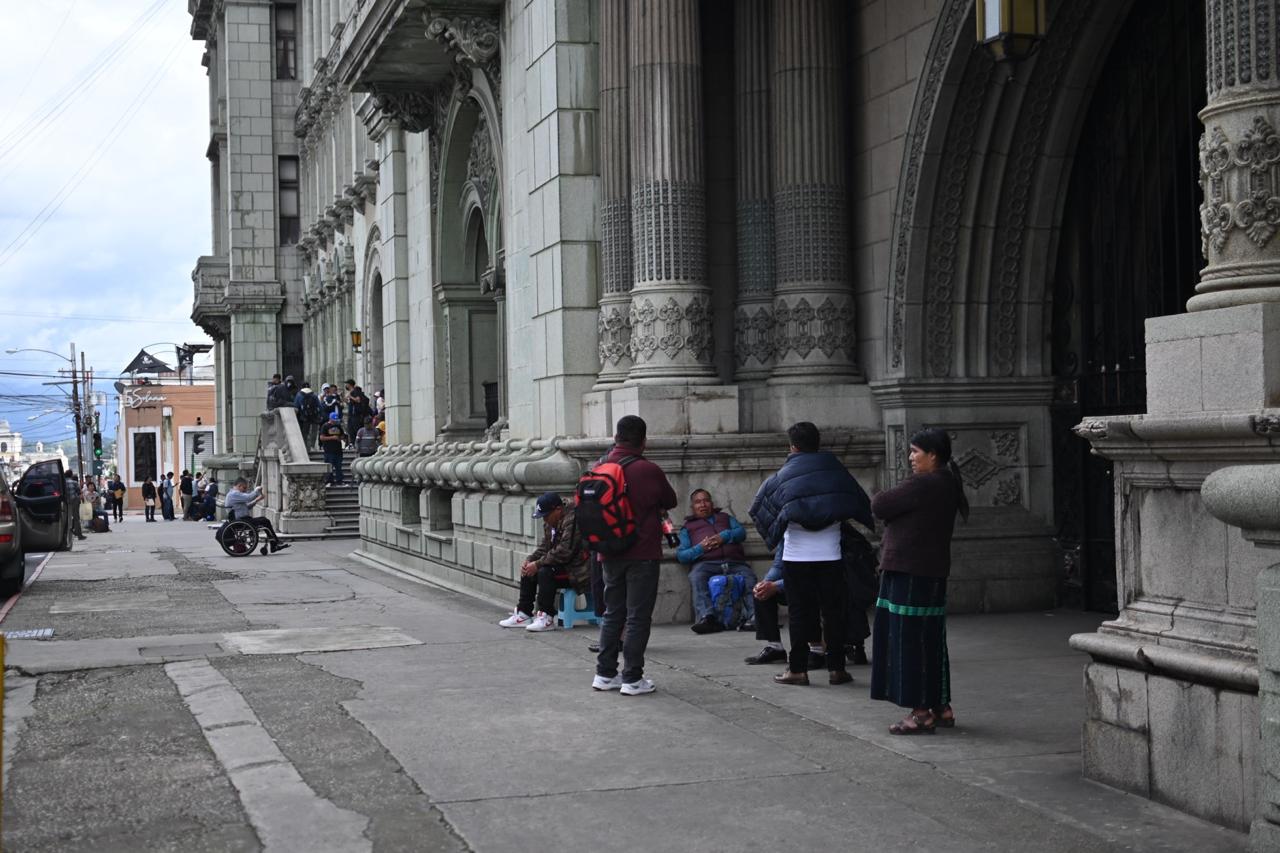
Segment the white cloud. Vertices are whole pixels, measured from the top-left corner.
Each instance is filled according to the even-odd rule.
[[[204,44],[191,41],[185,2],[148,0],[43,0],[37,3],[5,3],[0,11],[0,268],[0,371],[52,372],[63,364],[41,354],[2,355],[6,348],[39,347],[62,353],[73,340],[101,375],[116,375],[142,345],[157,341],[205,341],[207,337],[189,321],[192,293],[190,273],[198,256],[209,252],[209,165],[204,156],[209,137],[207,79],[200,62]],[[3,251],[89,160],[101,157],[46,223],[12,257]],[[0,374],[0,417],[22,424],[29,410],[7,412],[4,398],[39,384]],[[34,133],[10,134],[56,101],[61,92],[72,92],[64,112]],[[134,37],[93,83],[83,86],[84,71],[111,46],[130,34]],[[148,9],[155,13],[142,27],[131,26]],[[119,123],[118,137],[105,148],[111,128]],[[172,362],[173,354],[157,347],[155,355]],[[77,317],[112,317],[120,320],[84,320]],[[155,87],[140,101],[148,81]]]

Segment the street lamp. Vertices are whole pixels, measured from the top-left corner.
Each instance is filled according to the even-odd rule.
[[[352,348],[353,353],[361,353],[362,337],[362,332],[358,330],[352,330],[350,333]]]
[[[1047,29],[1046,0],[976,0],[976,28],[977,42],[988,48],[996,61],[1020,60],[1029,57],[1036,49],[1045,36]]]
[[[84,463],[83,436],[85,419],[82,414],[80,404],[79,381],[76,368],[76,348],[74,342],[70,342],[70,356],[64,356],[50,350],[39,348],[7,348],[6,353],[11,355],[22,352],[40,352],[55,356],[69,362],[71,378],[71,402],[75,425],[78,477],[78,482],[84,482],[83,461]],[[83,368],[85,354],[81,353],[81,363]],[[81,373],[88,375],[82,368]],[[86,381],[86,391],[89,385]]]

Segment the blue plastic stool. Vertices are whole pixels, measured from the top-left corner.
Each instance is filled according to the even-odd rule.
[[[584,594],[586,603],[584,609],[576,609],[577,594],[572,587],[557,590],[558,598],[558,619],[564,628],[572,628],[575,622],[584,621],[595,625],[599,625],[599,617],[595,616],[593,601],[590,592]]]

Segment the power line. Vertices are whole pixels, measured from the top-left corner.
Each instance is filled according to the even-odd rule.
[[[57,99],[41,113],[39,108],[0,139],[0,161],[32,140],[35,135],[58,118],[78,96],[88,90],[122,53],[124,49],[150,22],[164,5],[165,0],[156,0],[127,29],[123,30],[111,44],[70,82],[52,96],[50,100]]]
[[[92,321],[118,321],[169,325],[182,321],[164,320],[156,320],[123,316],[89,315],[29,312],[0,311],[0,317],[6,316],[49,319],[66,319]]]
[[[53,45],[57,40],[76,5],[77,0],[72,0],[53,34],[47,43],[40,57],[33,65],[30,73],[14,102],[15,109],[25,96],[37,73],[41,68]]]
[[[175,57],[175,52],[185,39],[171,48],[164,61],[147,82],[90,156],[63,186],[10,243],[0,250],[0,268],[4,267],[48,221],[70,197],[102,158],[160,83],[166,70]]]

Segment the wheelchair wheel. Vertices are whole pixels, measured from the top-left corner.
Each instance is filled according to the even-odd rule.
[[[246,556],[253,553],[258,545],[259,537],[257,528],[245,520],[229,521],[221,530],[219,541],[224,551],[230,556],[237,557]]]

